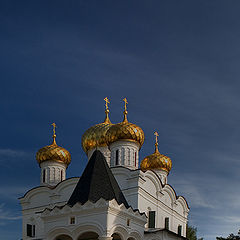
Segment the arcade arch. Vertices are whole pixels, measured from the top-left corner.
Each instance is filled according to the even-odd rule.
[[[54,239],[57,240],[73,240],[70,236],[63,234],[58,236]]]
[[[113,233],[112,236],[112,240],[122,240],[121,236],[117,233]]]
[[[84,232],[86,233],[82,233],[78,238],[78,240],[90,240],[88,239],[94,240],[98,240],[99,235],[97,233],[93,232]]]

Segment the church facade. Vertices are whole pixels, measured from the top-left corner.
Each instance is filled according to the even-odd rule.
[[[53,124],[53,140],[52,144],[42,148],[37,152],[36,157],[41,170],[40,185],[28,191],[20,200],[22,208],[22,240],[34,239],[61,240],[93,240],[97,239],[104,240],[153,240],[186,239],[186,228],[189,210],[188,204],[183,196],[177,196],[172,186],[168,184],[168,176],[172,166],[172,162],[170,158],[160,153],[158,147],[158,134],[155,133],[156,140],[154,153],[146,157],[140,162],[139,152],[144,142],[144,132],[140,127],[128,121],[127,116],[127,100],[125,99],[124,117],[122,122],[113,125],[109,118],[108,98],[105,98],[106,104],[105,118],[104,122],[91,127],[82,135],[82,146],[88,158],[88,163],[81,177],[70,178],[66,179],[66,170],[71,161],[71,155],[67,150],[57,145],[56,141],[55,124]]]

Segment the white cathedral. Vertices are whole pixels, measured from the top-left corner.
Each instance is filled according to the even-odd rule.
[[[67,150],[57,145],[56,141],[55,124],[53,124],[53,140],[52,144],[42,148],[37,152],[36,157],[41,169],[40,185],[28,191],[20,200],[22,211],[22,240],[97,240],[155,240],[186,239],[186,229],[189,207],[184,197],[178,196],[172,186],[168,184],[168,175],[172,167],[172,163],[170,158],[160,153],[158,149],[158,134],[155,132],[156,140],[154,153],[146,157],[139,163],[139,152],[144,142],[144,132],[140,127],[128,121],[127,116],[127,100],[124,99],[125,103],[124,118],[122,122],[113,125],[109,118],[108,98],[105,98],[106,104],[105,121],[89,128],[82,136],[82,146],[88,157],[88,163],[81,177],[66,178],[66,170],[71,161],[71,155]]]

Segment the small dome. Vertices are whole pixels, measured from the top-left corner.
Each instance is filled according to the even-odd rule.
[[[160,153],[159,152],[158,147],[158,143],[156,139],[155,148],[155,152],[152,154],[148,156],[143,159],[140,165],[140,167],[142,171],[153,170],[163,170],[167,172],[169,174],[170,171],[172,167],[172,162],[170,158]]]
[[[82,147],[86,154],[89,150],[98,147],[108,146],[107,145],[106,133],[113,124],[111,122],[108,115],[109,113],[108,105],[107,105],[109,102],[107,98],[103,99],[106,101],[106,108],[105,112],[106,116],[104,122],[93,126],[86,130],[82,137]]]
[[[71,161],[71,156],[69,152],[65,149],[57,145],[56,142],[55,137],[56,139],[56,135],[53,135],[53,143],[50,145],[44,147],[39,150],[36,155],[36,159],[38,162],[40,164],[45,161],[55,161],[64,163],[67,165],[69,165]]]
[[[144,133],[142,129],[138,126],[132,123],[128,122],[127,118],[127,114],[126,105],[127,101],[128,100],[124,99],[125,103],[124,120],[120,123],[112,125],[107,132],[106,136],[107,138],[108,144],[110,144],[119,140],[124,140],[133,141],[139,143],[140,147],[143,145],[144,141]]]

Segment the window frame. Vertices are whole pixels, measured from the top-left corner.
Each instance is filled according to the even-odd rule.
[[[178,235],[181,236],[182,236],[182,225],[178,225]]]
[[[26,233],[27,237],[35,237],[35,225],[31,224],[27,224],[26,227],[26,231],[27,229]]]
[[[169,230],[169,217],[165,217],[165,229]]]
[[[115,165],[118,166],[119,164],[119,150],[117,149],[115,153],[116,154],[115,157],[116,158],[115,161]]]
[[[69,224],[71,225],[75,225],[76,223],[76,217],[75,216],[71,216],[69,220]]]
[[[148,216],[149,217],[148,224],[148,228],[156,228],[156,211],[149,211]]]

